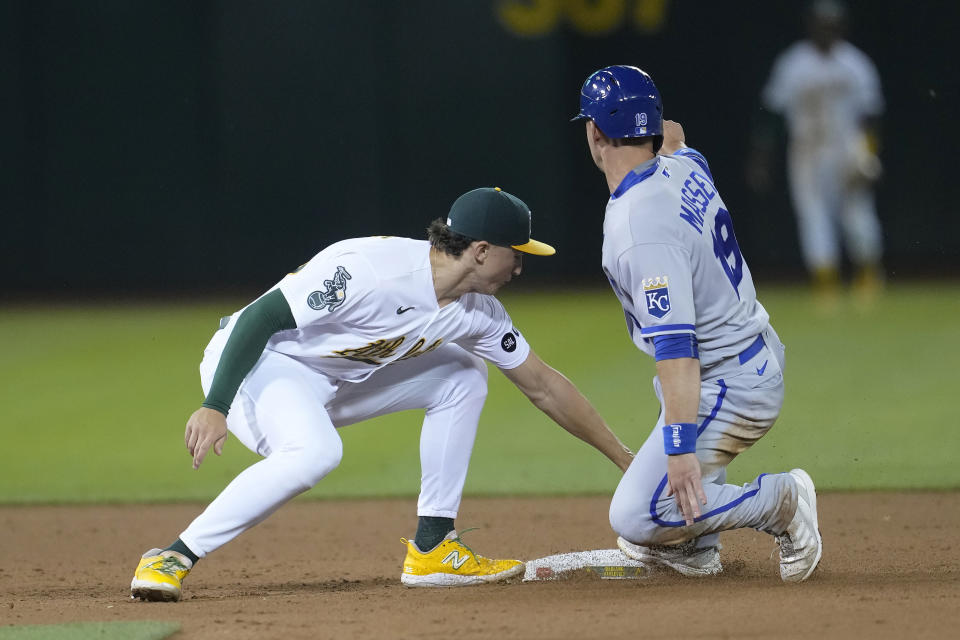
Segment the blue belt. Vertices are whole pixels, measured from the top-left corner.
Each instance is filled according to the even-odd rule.
[[[739,354],[738,358],[741,365],[746,363],[758,353],[759,353],[765,345],[762,334],[757,336],[755,340],[743,351]]]

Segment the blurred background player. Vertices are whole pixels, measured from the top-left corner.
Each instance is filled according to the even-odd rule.
[[[847,12],[845,6],[836,0],[820,0],[809,5],[805,17],[808,36],[779,54],[761,97],[764,108],[785,118],[788,132],[787,170],[790,193],[797,220],[802,256],[820,302],[830,306],[838,300],[842,243],[855,270],[853,281],[854,291],[863,301],[872,299],[882,284],[882,232],[876,211],[872,188],[882,169],[878,157],[878,122],[884,106],[877,70],[869,57],[843,38]],[[750,186],[760,193],[769,189],[776,123],[764,115],[756,134],[747,175]]]
[[[585,120],[586,139],[592,160],[604,175],[610,195],[603,220],[602,267],[623,309],[633,344],[656,360],[655,392],[661,405],[658,421],[621,480],[610,505],[610,522],[624,554],[641,562],[663,564],[687,576],[706,576],[721,572],[718,532],[747,526],[774,535],[780,548],[780,575],[787,582],[805,581],[817,567],[822,549],[818,526],[815,486],[804,470],[762,475],[744,486],[725,484],[727,464],[767,433],[779,415],[784,396],[784,348],[758,300],[750,271],[737,244],[732,218],[713,183],[712,173],[703,154],[686,146],[680,124],[663,120],[660,94],[649,75],[636,67],[617,65],[596,71],[583,83],[577,120]]]
[[[228,430],[263,459],[242,471],[169,547],[145,552],[131,582],[131,596],[147,600],[179,601],[183,580],[196,562],[269,516],[284,503],[315,485],[339,464],[344,452],[337,428],[378,416],[410,409],[426,409],[420,438],[421,482],[416,539],[408,541],[401,579],[404,585],[426,587],[469,585],[502,580],[523,571],[522,561],[485,559],[462,543],[454,527],[480,415],[487,395],[487,360],[493,363],[542,411],[574,435],[596,447],[623,470],[630,464],[631,454],[569,380],[538,358],[494,294],[522,271],[522,254],[553,255],[553,248],[530,238],[531,212],[524,202],[500,189],[484,188],[467,192],[454,202],[446,219],[436,219],[428,229],[429,241],[395,237],[354,238],[330,245],[245,308],[223,320],[206,349],[199,369],[205,399],[186,424],[185,443],[197,470],[210,449],[220,455]]]

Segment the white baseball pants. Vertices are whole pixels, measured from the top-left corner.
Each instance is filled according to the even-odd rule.
[[[227,419],[228,428],[247,448],[265,457],[241,472],[179,537],[199,557],[205,556],[269,516],[284,503],[315,485],[340,464],[344,449],[337,428],[385,414],[410,409],[426,409],[420,437],[421,485],[417,515],[453,518],[457,515],[480,414],[487,395],[487,370],[485,361],[450,343],[424,355],[388,365],[361,383],[338,383],[285,355],[266,350],[241,386]],[[208,392],[220,352],[203,360],[200,368],[203,391]]]
[[[788,155],[788,173],[791,195],[797,219],[800,243],[804,262],[809,270],[837,268],[840,263],[841,237],[852,261],[860,265],[880,262],[882,250],[882,234],[871,188],[867,183],[848,183],[847,156],[843,150],[825,149],[793,148]]]

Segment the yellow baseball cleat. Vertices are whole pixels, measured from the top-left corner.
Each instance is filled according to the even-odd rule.
[[[404,585],[412,587],[439,587],[462,586],[499,581],[523,573],[525,566],[523,562],[509,559],[503,560],[486,558],[475,553],[463,543],[456,531],[451,531],[437,547],[427,552],[422,552],[412,540],[401,539],[407,546],[407,553],[404,563],[401,581]]]
[[[192,568],[192,562],[182,554],[170,550],[152,549],[143,555],[135,572],[135,576],[131,584],[131,598],[137,598],[147,601],[179,601],[181,594],[181,587],[182,581]]]

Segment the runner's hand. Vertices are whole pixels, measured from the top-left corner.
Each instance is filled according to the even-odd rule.
[[[688,526],[694,524],[695,519],[701,515],[701,505],[705,505],[707,501],[702,485],[699,461],[694,453],[668,455],[668,464],[667,479],[668,489],[667,496],[674,495],[678,508],[682,514]]]

